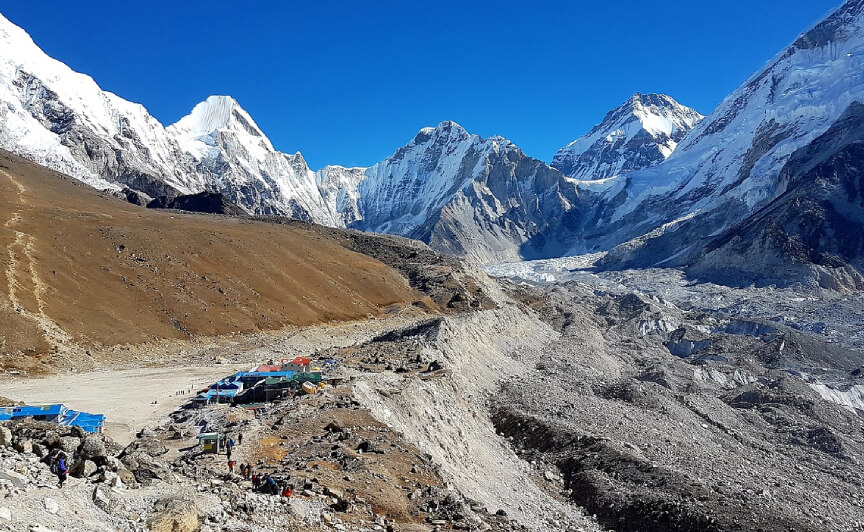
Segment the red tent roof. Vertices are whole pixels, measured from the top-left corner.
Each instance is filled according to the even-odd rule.
[[[255,371],[258,372],[276,372],[281,371],[281,366],[277,365],[269,365],[265,364],[257,367]]]

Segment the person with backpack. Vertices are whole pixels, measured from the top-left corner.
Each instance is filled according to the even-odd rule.
[[[228,464],[229,473],[233,475],[235,466],[236,465],[236,461],[232,460],[229,459]]]
[[[61,453],[58,457],[56,465],[56,473],[58,477],[59,482],[58,487],[62,488],[64,483],[68,477],[68,471],[67,458],[65,454]]]
[[[279,494],[279,490],[276,481],[268,474],[265,479],[264,492],[273,495]]]

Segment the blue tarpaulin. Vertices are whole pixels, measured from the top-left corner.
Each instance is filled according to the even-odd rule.
[[[105,420],[105,416],[101,414],[91,414],[69,409],[61,404],[51,404],[38,406],[17,406],[0,408],[0,421],[25,418],[54,422],[64,426],[78,426],[87,432],[94,433],[99,432]]]

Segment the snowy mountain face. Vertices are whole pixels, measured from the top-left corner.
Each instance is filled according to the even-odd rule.
[[[194,159],[195,171],[206,179],[209,187],[219,192],[251,213],[281,215],[328,225],[338,225],[319,192],[316,176],[299,152],[293,155],[278,152],[250,116],[233,98],[226,96],[211,96],[194,107],[191,113],[167,128],[167,133],[176,139],[181,148]]]
[[[820,137],[792,154],[780,174],[779,180],[785,192],[740,222],[707,243],[702,254],[688,269],[691,275],[729,285],[789,285],[801,282],[836,289],[864,290],[864,104],[856,102]]]
[[[24,31],[0,16],[0,146],[57,170],[71,175],[99,188],[119,189],[126,185],[153,194],[191,191],[202,184],[188,177],[189,167],[178,147],[166,134],[161,124],[146,112],[144,108],[101,90],[89,76],[77,73],[43,53]]]
[[[594,230],[585,237],[598,249],[626,241],[608,254],[603,264],[610,268],[633,266],[683,266],[698,261],[708,242],[786,192],[791,182],[779,178],[791,155],[825,133],[854,102],[864,102],[864,0],[848,2],[793,43],[748,80],[685,137],[672,155],[660,165],[610,180],[597,192],[601,197],[594,211]]]
[[[841,227],[858,224],[855,170],[860,146],[847,134],[864,98],[864,0],[851,0],[784,50],[705,117],[661,94],[636,94],[585,135],[558,152],[551,166],[528,156],[504,137],[482,138],[449,121],[420,131],[413,140],[383,161],[368,168],[326,167],[314,173],[300,154],[279,153],[249,114],[228,96],[212,96],[194,107],[191,113],[166,129],[142,107],[100,89],[92,79],[45,55],[22,30],[0,16],[0,146],[104,189],[132,189],[154,197],[217,191],[249,213],[284,215],[327,225],[403,235],[424,240],[438,250],[464,255],[483,263],[608,251],[598,265],[608,268],[664,266],[688,267],[693,274],[726,281],[759,278],[756,259],[763,258],[764,279],[806,278],[827,286],[864,286],[854,272],[860,271],[857,244]],[[800,221],[819,229],[808,233],[794,228]]]
[[[412,141],[386,160],[367,169],[351,197],[356,198],[357,216],[350,226],[362,230],[397,234],[420,239],[443,251],[467,256],[482,262],[518,259],[522,256],[561,251],[550,251],[556,244],[540,236],[568,211],[576,196],[575,186],[554,169],[542,162],[527,156],[511,142],[501,137],[482,138],[468,133],[456,123],[447,121],[436,127],[422,129]]]
[[[662,94],[641,94],[637,93],[620,106],[609,112],[601,123],[596,125],[590,132],[561,149],[553,159],[552,165],[569,177],[580,180],[600,180],[656,165],[668,158],[682,138],[704,117],[696,111],[680,104],[670,97]]]
[[[207,191],[219,192],[251,213],[285,215],[335,226],[339,222],[328,209],[318,189],[316,177],[300,154],[289,155],[278,152],[248,114],[229,96],[213,96],[197,105],[189,115],[166,129],[142,107],[102,90],[90,77],[76,72],[45,54],[24,31],[0,16],[0,146],[58,171],[66,173],[98,188],[116,190],[127,188],[153,196],[172,196]]]
[[[336,165],[330,165],[316,172],[316,182],[323,201],[329,212],[333,213],[334,226],[347,226],[361,219],[361,215],[358,204],[360,199],[358,189],[359,183],[366,178],[367,167],[344,167]]]

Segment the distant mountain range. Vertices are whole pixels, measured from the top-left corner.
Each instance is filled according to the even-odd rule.
[[[278,153],[250,115],[228,96],[211,96],[176,123],[165,128],[142,107],[100,89],[92,79],[45,55],[24,31],[0,16],[0,146],[100,188],[154,198],[216,191],[251,214],[282,215],[331,226],[396,234],[421,239],[439,250],[464,255],[482,263],[551,257],[589,252],[608,252],[598,265],[603,268],[671,266],[684,268],[699,278],[729,283],[815,284],[835,288],[862,288],[861,247],[848,244],[850,228],[864,220],[857,196],[860,103],[864,101],[864,0],[850,0],[770,61],[706,117],[662,94],[636,94],[610,113],[588,133],[561,149],[550,164],[530,157],[504,137],[480,138],[450,120],[423,130],[390,157],[368,168],[327,167],[313,172],[300,154]]]

